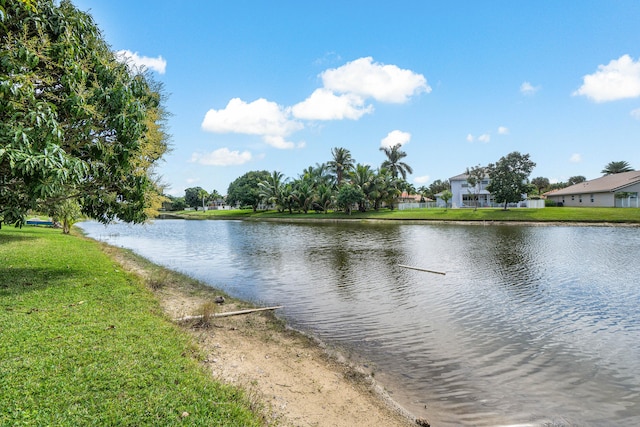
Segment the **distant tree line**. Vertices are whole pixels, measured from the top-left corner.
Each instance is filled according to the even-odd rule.
[[[226,197],[215,190],[208,192],[200,187],[186,188],[184,197],[167,196],[170,200],[172,210],[182,210],[187,207],[199,209],[213,202],[257,210],[259,206],[272,206],[281,212],[298,212],[340,210],[350,213],[354,206],[360,211],[377,210],[384,206],[393,210],[399,195],[405,192],[410,195],[420,195],[422,202],[440,197],[446,203],[452,198],[450,181],[437,179],[428,186],[415,187],[406,181],[406,175],[412,173],[412,168],[403,161],[407,154],[397,146],[380,148],[385,154],[386,158],[377,169],[355,162],[349,150],[342,148],[332,148],[332,160],[306,168],[296,179],[287,179],[280,171],[250,171],[238,178],[229,185]],[[540,196],[549,191],[563,188],[586,181],[586,177],[580,175],[571,177],[565,182],[551,183],[547,177],[535,177],[529,181],[529,176],[535,165],[528,154],[512,152],[486,167],[476,166],[466,169],[468,188],[477,189],[480,182],[489,177],[490,184],[485,188],[493,195],[493,200],[506,206],[521,200],[523,194]],[[606,175],[633,170],[627,161],[609,162],[601,172]],[[477,193],[475,197],[477,209]]]

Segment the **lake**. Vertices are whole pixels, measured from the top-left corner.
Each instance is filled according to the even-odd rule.
[[[394,399],[414,415],[428,418],[434,426],[552,425],[557,426],[640,426],[640,288],[639,283],[640,227],[473,225],[382,222],[292,223],[216,220],[211,221],[159,220],[144,226],[116,224],[107,227],[91,221],[78,225],[92,238],[131,249],[156,263],[187,274],[239,298],[266,305],[285,305],[278,313],[295,328],[314,335],[366,365]],[[445,272],[446,276],[403,268],[399,264]]]

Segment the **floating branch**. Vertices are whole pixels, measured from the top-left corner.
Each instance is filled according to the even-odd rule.
[[[427,272],[435,274],[446,275],[446,273],[422,268],[409,266],[405,265],[398,264],[399,267],[416,270],[420,271]]]
[[[246,314],[263,311],[272,310],[283,308],[283,306],[274,306],[272,307],[267,307],[241,310],[237,311],[218,313],[211,314],[209,317],[226,317]],[[186,316],[176,319],[177,322],[181,322],[199,319],[203,319],[203,315],[195,315],[191,316]]]

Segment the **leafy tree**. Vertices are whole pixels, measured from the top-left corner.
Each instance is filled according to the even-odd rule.
[[[404,151],[400,150],[402,144],[397,144],[391,147],[380,147],[380,150],[384,152],[387,158],[380,167],[388,169],[393,177],[397,178],[399,174],[405,179],[407,174],[413,173],[412,168],[407,164],[401,160],[407,155]]]
[[[360,202],[364,198],[364,194],[361,189],[353,185],[349,184],[345,184],[338,189],[337,202],[338,206],[350,215],[352,210],[353,205]]]
[[[203,195],[207,193],[203,188],[199,187],[193,187],[185,189],[185,194],[184,199],[187,206],[197,209],[202,205],[202,201]]]
[[[62,0],[58,7],[53,0],[2,1],[0,41],[0,174],[0,222],[21,224],[28,209],[54,207],[69,199],[78,202],[82,213],[104,223],[116,218],[129,222],[143,222],[160,204],[160,184],[153,178],[153,166],[167,150],[167,137],[163,125],[162,97],[148,75],[132,73],[131,68],[117,60],[89,15],[78,10],[67,0]]]
[[[482,181],[486,177],[487,173],[487,169],[478,165],[471,168],[467,168],[466,172],[467,176],[468,189],[469,193],[473,195],[474,199],[474,211],[477,210],[478,204],[478,194],[480,190],[480,185]]]
[[[452,192],[448,189],[446,189],[440,193],[440,197],[445,203],[445,210],[447,209],[449,200],[451,200],[451,199],[453,196]]]
[[[569,186],[584,182],[586,181],[586,177],[580,175],[578,176],[574,176],[570,177],[567,183]]]
[[[529,154],[522,154],[518,152],[513,152],[503,157],[497,162],[488,166],[488,174],[491,181],[488,186],[487,189],[494,197],[498,203],[504,203],[504,208],[506,211],[508,203],[514,203],[522,200],[522,194],[527,192],[530,187],[528,181],[528,177],[535,166],[534,162],[530,160]]]
[[[353,167],[354,162],[352,157],[350,151],[344,148],[334,147],[331,151],[333,159],[327,163],[328,168],[335,173],[336,177],[336,186],[340,187],[342,183],[344,174],[349,172]]]
[[[620,173],[633,171],[633,169],[627,161],[610,161],[601,172],[605,175],[608,175]]]
[[[538,194],[542,194],[543,190],[549,188],[550,184],[550,182],[548,178],[542,177],[536,177],[531,180],[531,184],[535,186]]]
[[[258,184],[269,179],[270,175],[268,171],[264,170],[262,171],[251,171],[246,173],[232,182],[229,186],[227,192],[227,203],[232,206],[238,204],[241,206],[251,206],[255,212],[262,199]]]
[[[169,197],[171,204],[171,210],[177,211],[181,211],[185,209],[187,206],[184,197]]]

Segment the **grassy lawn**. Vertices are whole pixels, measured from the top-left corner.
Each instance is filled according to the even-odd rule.
[[[197,361],[201,355],[189,337],[164,317],[157,301],[137,278],[125,272],[101,250],[98,243],[75,236],[63,235],[60,230],[34,227],[15,228],[2,227],[0,235],[0,425],[102,425],[135,426],[154,425],[225,426],[262,426],[261,418],[250,409],[251,404],[242,391],[213,381]]]
[[[254,213],[250,210],[213,211],[183,211],[176,214],[186,218],[201,219],[264,219],[268,218],[299,219],[369,219],[392,220],[429,220],[452,221],[513,221],[536,222],[556,222],[631,223],[640,224],[640,208],[575,208],[567,207],[555,208],[551,207],[542,209],[514,208],[505,211],[499,208],[484,208],[475,210],[471,208],[459,209],[451,209],[435,208],[429,209],[393,210],[383,209],[377,212],[371,211],[363,213],[355,211],[350,215],[340,212],[330,212],[326,214],[313,212],[292,214],[273,211],[259,211]]]

